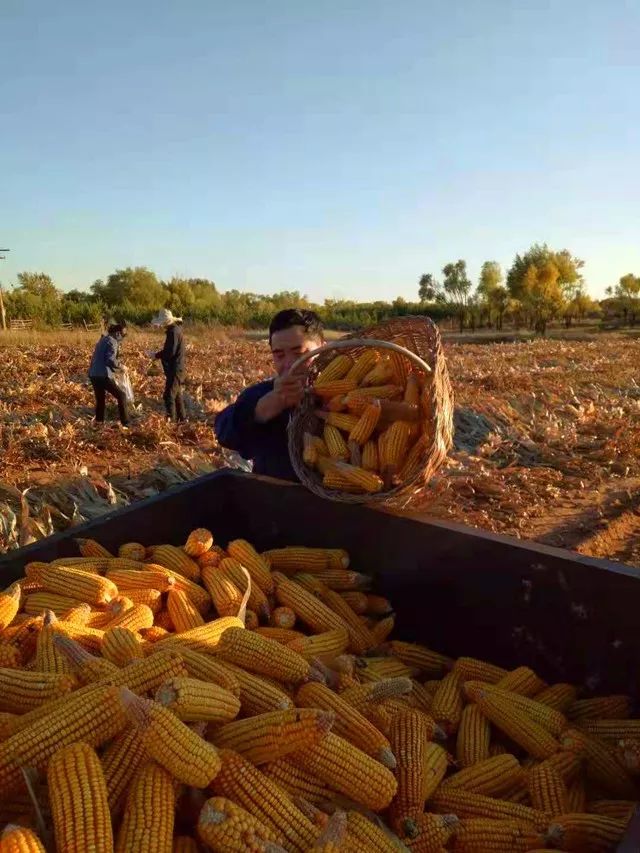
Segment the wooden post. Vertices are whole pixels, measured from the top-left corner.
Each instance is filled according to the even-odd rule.
[[[2,330],[6,332],[6,316],[3,298],[3,289],[1,284],[0,287],[0,321],[2,326]]]

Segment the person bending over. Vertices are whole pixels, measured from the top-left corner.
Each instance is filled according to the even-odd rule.
[[[103,335],[95,346],[90,365],[88,375],[95,394],[95,423],[103,423],[105,419],[106,394],[108,393],[116,399],[121,423],[125,427],[129,422],[126,397],[124,392],[115,381],[116,374],[123,370],[119,361],[119,354],[120,344],[126,334],[126,323],[119,324],[111,322],[108,326],[107,334]]]
[[[289,371],[300,355],[320,347],[324,344],[323,326],[316,312],[300,309],[285,309],[274,316],[269,326],[269,340],[276,377],[256,384],[244,390],[235,402],[219,413],[215,421],[215,431],[218,441],[223,447],[236,451],[245,459],[252,460],[254,473],[294,481],[298,479],[290,462],[287,441],[287,428],[291,411],[301,400],[304,392],[306,373],[305,368],[293,375]]]

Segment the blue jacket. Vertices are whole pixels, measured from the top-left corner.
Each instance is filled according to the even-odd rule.
[[[265,395],[273,390],[274,380],[268,380],[253,385],[243,391],[235,402],[219,413],[215,421],[215,431],[218,441],[222,446],[237,452],[245,459],[252,460],[254,473],[292,481],[298,480],[289,458],[287,439],[287,428],[290,412],[286,411],[267,423],[258,423],[255,419],[255,410],[257,402]]]
[[[88,374],[90,378],[105,378],[114,379],[114,371],[119,369],[120,365],[118,360],[119,344],[115,337],[108,335],[103,335],[98,342],[94,350]]]

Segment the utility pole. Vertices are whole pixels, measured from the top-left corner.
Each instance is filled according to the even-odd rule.
[[[2,285],[0,283],[0,321],[3,331],[6,331],[6,314],[4,305]],[[0,249],[0,253],[2,253],[10,251],[9,249]],[[0,260],[6,259],[4,254],[0,254]]]

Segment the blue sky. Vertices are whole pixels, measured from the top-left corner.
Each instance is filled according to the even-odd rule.
[[[237,0],[135,0],[95,3],[77,0],[2,0],[0,7],[0,244],[13,250],[0,265],[0,280],[9,285],[22,269],[48,271],[61,288],[84,287],[118,267],[145,264],[163,275],[212,277],[220,287],[268,292],[295,288],[315,298],[414,298],[421,272],[438,272],[447,261],[465,258],[474,281],[484,259],[495,259],[507,267],[515,253],[540,240],[584,257],[587,283],[595,296],[629,270],[640,274],[640,6],[636,0],[517,0],[385,0]]]

